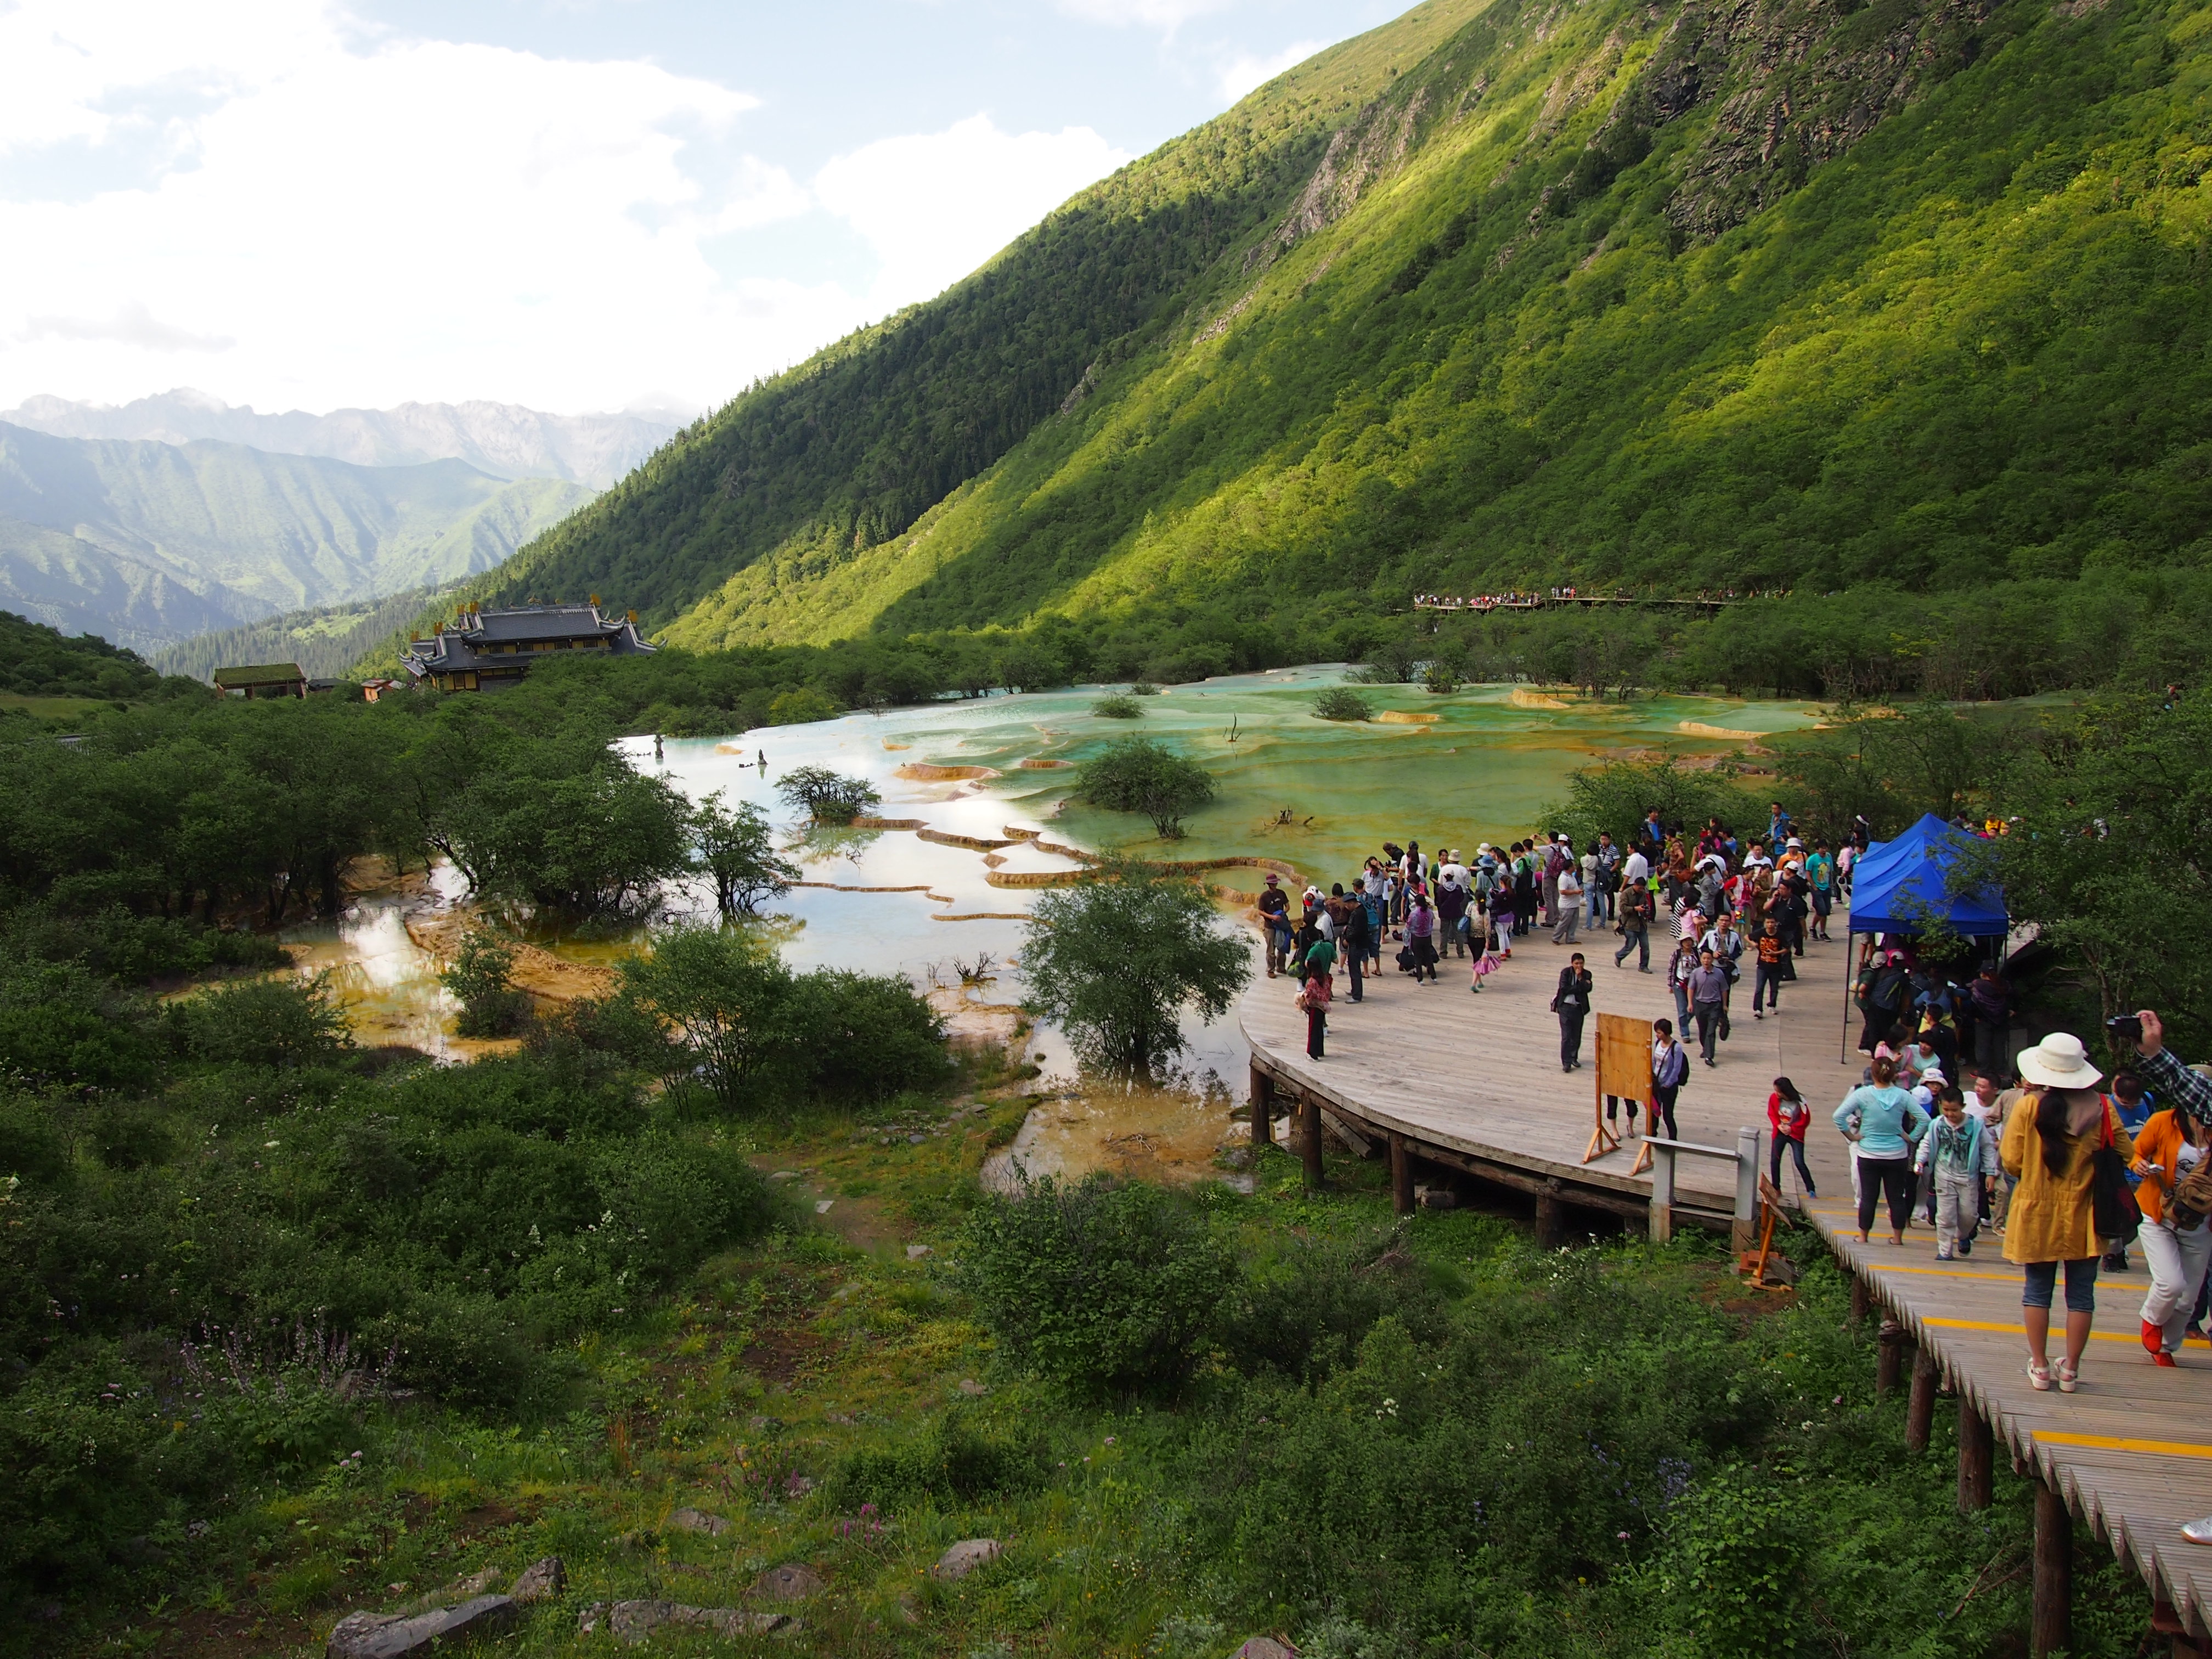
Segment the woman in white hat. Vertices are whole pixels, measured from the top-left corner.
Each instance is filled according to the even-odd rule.
[[[2060,1262],[2064,1264],[2066,1286],[2065,1354],[2055,1370],[2059,1390],[2073,1393],[2094,1320],[2095,1274],[2105,1247],[2094,1227],[2092,1162],[2097,1149],[2109,1145],[2126,1161],[2134,1158],[2133,1139],[2098,1086],[2102,1078],[2078,1036],[2055,1032],[2018,1055],[2017,1067],[2029,1091],[2008,1115],[2000,1157],[2006,1172],[2018,1179],[2006,1225],[2004,1256],[2024,1267],[2023,1317],[2030,1352],[2027,1373],[2032,1388],[2047,1391],[2054,1380],[2047,1353],[2051,1307]]]

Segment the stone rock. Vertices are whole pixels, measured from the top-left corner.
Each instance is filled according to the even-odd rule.
[[[830,1199],[817,1200],[815,1205],[815,1212],[817,1215],[827,1213],[831,1208],[835,1200]]]
[[[982,1397],[989,1392],[988,1388],[975,1379],[969,1378],[961,1380],[957,1386],[958,1392],[968,1397]]]
[[[933,1577],[942,1582],[954,1582],[963,1578],[978,1567],[996,1560],[1002,1553],[1002,1544],[995,1539],[974,1539],[954,1543],[945,1550],[931,1571]]]
[[[506,1595],[480,1595],[457,1607],[408,1617],[362,1613],[350,1613],[337,1623],[326,1643],[325,1659],[404,1659],[405,1656],[425,1654],[463,1638],[497,1634],[511,1627],[517,1617],[514,1601]]]
[[[580,1615],[578,1624],[578,1635],[587,1635],[596,1632],[605,1620],[611,1609],[611,1604],[605,1601],[597,1601],[586,1607]]]
[[[560,1556],[550,1556],[538,1560],[524,1570],[510,1592],[511,1598],[519,1604],[527,1604],[559,1596],[565,1589],[565,1564]]]
[[[773,1181],[784,1181],[799,1179],[799,1172],[793,1170],[776,1170],[770,1175],[769,1179]]]
[[[907,1244],[905,1250],[906,1258],[909,1261],[918,1261],[933,1254],[933,1248],[927,1244]]]
[[[1456,1206],[1456,1196],[1449,1188],[1424,1186],[1416,1189],[1416,1200],[1420,1207],[1437,1210],[1449,1210]]]
[[[1236,1651],[1231,1659],[1297,1659],[1298,1650],[1289,1644],[1273,1638],[1261,1636],[1248,1639]]]
[[[399,1606],[392,1617],[406,1618],[430,1611],[453,1607],[491,1592],[501,1579],[501,1570],[493,1564],[432,1592],[416,1597]]]
[[[631,1646],[645,1641],[653,1629],[665,1625],[712,1629],[726,1638],[775,1632],[791,1624],[788,1615],[727,1608],[704,1608],[665,1601],[636,1600],[615,1603],[608,1613],[607,1626],[617,1640]]]
[[[751,1595],[775,1601],[794,1601],[816,1595],[826,1588],[826,1581],[811,1566],[799,1562],[775,1566],[759,1575],[751,1587]]]
[[[732,1523],[724,1517],[685,1506],[676,1510],[669,1516],[665,1523],[668,1530],[693,1534],[702,1534],[719,1537],[730,1530]]]

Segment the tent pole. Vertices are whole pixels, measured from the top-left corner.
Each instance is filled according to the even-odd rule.
[[[1846,971],[1844,979],[1844,1010],[1842,1031],[1839,1036],[1838,1066],[1846,1064],[1851,1008],[1851,989],[1856,981],[1856,973],[1852,959],[1856,952],[1856,932],[1855,928],[1847,928]]]

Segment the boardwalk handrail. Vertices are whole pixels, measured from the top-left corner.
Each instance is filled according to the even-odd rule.
[[[1754,1127],[1739,1128],[1736,1146],[1732,1150],[1667,1138],[1646,1138],[1645,1145],[1654,1152],[1649,1237],[1656,1243],[1671,1239],[1675,1189],[1676,1158],[1684,1154],[1730,1163],[1735,1169],[1735,1188],[1731,1231],[1733,1249],[1748,1249],[1755,1224],[1761,1132]]]

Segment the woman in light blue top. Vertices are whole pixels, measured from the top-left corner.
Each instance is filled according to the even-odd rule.
[[[1901,1247],[1911,1210],[1912,1190],[1911,1163],[1914,1147],[1928,1129],[1928,1121],[1909,1092],[1895,1085],[1896,1061],[1884,1055],[1873,1061],[1872,1082],[1852,1090],[1834,1111],[1834,1122],[1853,1146],[1858,1177],[1858,1242],[1868,1243],[1878,1193],[1886,1194],[1894,1244]]]

